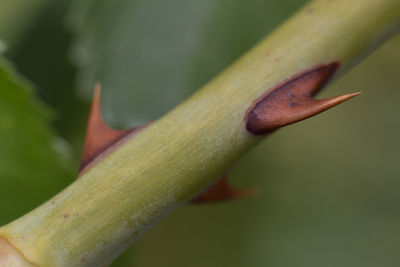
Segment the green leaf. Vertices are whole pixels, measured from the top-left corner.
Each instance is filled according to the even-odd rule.
[[[42,16],[34,21],[30,27],[19,40],[18,45],[9,48],[7,56],[16,66],[18,72],[35,84],[38,89],[37,96],[54,110],[56,115],[54,119],[53,124],[59,134],[68,141],[73,151],[74,157],[74,164],[78,169],[86,126],[87,116],[90,105],[89,101],[81,102],[74,89],[75,79],[75,68],[71,63],[69,59],[69,51],[72,35],[65,27],[65,18],[66,14],[69,10],[70,0],[53,0],[42,14]]]
[[[50,2],[49,0],[2,0],[0,4],[0,37],[8,42],[12,42],[21,35],[23,31],[29,28],[30,24],[40,13],[46,6],[46,4]]]
[[[68,147],[64,141],[56,136],[49,126],[51,112],[41,103],[32,96],[32,87],[24,80],[16,74],[8,64],[1,60],[0,65],[0,224],[4,224],[22,215],[46,200],[66,186],[71,180],[72,176],[66,151]]]
[[[106,119],[119,126],[131,126],[144,123],[157,118],[172,108],[200,87],[262,38],[286,17],[307,0],[286,0],[284,6],[273,1],[257,0],[246,1],[238,0],[203,0],[197,1],[175,0],[168,1],[156,0],[144,1],[134,0],[90,1],[77,1],[70,20],[75,27],[77,38],[74,48],[74,59],[80,68],[79,81],[79,90],[89,100],[95,81],[101,81],[103,86],[103,104]]]

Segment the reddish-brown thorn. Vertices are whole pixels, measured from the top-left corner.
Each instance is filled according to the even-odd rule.
[[[258,193],[258,189],[242,189],[234,188],[229,184],[228,179],[226,174],[224,176],[198,196],[190,202],[195,203],[210,203],[223,201],[230,200],[247,197],[254,195]]]
[[[279,128],[313,116],[318,114],[351,98],[362,93],[347,94],[322,100],[314,100],[313,97],[318,93],[334,74],[339,66],[339,62],[333,62],[328,64],[318,66],[307,71],[294,76],[268,91],[265,95],[261,96],[248,110],[245,117],[245,122],[247,131],[254,135],[263,135],[271,132]]]
[[[85,141],[84,149],[82,157],[81,166],[79,176],[93,163],[102,156],[110,152],[113,147],[124,140],[129,136],[131,136],[135,134],[147,126],[148,124],[134,129],[122,130],[115,130],[107,126],[104,122],[101,111],[100,104],[100,85],[98,82],[95,86],[92,105],[89,117]]]
[[[132,130],[127,130],[119,131],[109,128],[104,122],[101,114],[100,101],[100,85],[98,82],[95,86],[92,105],[89,118],[86,135],[84,149],[81,164],[81,169],[82,169],[102,152],[106,149],[111,145],[129,133]]]

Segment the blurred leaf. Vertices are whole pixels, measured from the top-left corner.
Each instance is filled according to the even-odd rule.
[[[168,111],[214,76],[264,36],[306,0],[286,0],[284,6],[276,1],[254,0],[249,1],[235,0],[201,0],[197,1],[177,0],[166,1],[158,0],[141,1],[137,0],[126,0],[104,1],[86,0],[88,1],[77,1],[69,20],[74,26],[77,36],[74,52],[74,59],[79,67],[78,85],[82,94],[89,99],[95,81],[101,81],[103,86],[103,104],[106,119],[115,126],[130,126],[143,123],[157,118]]]
[[[22,32],[28,28],[32,22],[38,15],[50,0],[1,0],[0,7],[0,37],[8,42],[12,42],[21,35]]]
[[[49,126],[50,111],[42,104],[31,96],[31,86],[14,72],[7,63],[1,60],[0,65],[0,206],[0,225],[22,215],[46,200],[59,191],[71,181],[72,175],[66,154],[67,144],[61,139],[56,137]]]
[[[17,45],[10,47],[7,53],[8,58],[15,64],[18,71],[20,73],[34,83],[38,88],[37,93],[40,98],[55,111],[54,126],[62,137],[66,139],[73,149],[75,170],[80,164],[81,150],[85,132],[89,103],[83,103],[78,97],[74,87],[76,70],[69,60],[69,51],[71,43],[72,35],[65,27],[65,15],[70,7],[70,0],[53,0],[43,11],[41,16],[34,21],[29,29],[20,39]]]

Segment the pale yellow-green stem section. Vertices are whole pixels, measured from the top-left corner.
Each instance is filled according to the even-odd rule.
[[[24,257],[14,246],[9,243],[6,239],[0,238],[0,266],[5,267],[11,267],[15,266],[22,267],[33,267],[34,265],[27,261]]]
[[[165,215],[194,196],[227,170],[232,164],[261,139],[249,135],[245,130],[243,121],[246,111],[257,98],[282,80],[319,64],[340,61],[343,66],[348,67],[358,58],[370,51],[399,27],[400,0],[319,0],[309,4],[272,34],[211,82],[182,104],[125,143],[93,167],[74,183],[45,204],[19,219],[0,229],[0,234],[22,252],[25,258],[39,266],[105,266],[114,259],[136,239]]]

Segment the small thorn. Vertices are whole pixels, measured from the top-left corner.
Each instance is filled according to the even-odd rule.
[[[132,131],[133,130],[120,130],[122,131],[115,130],[109,127],[105,124],[101,113],[100,102],[101,92],[101,88],[100,83],[96,83],[94,89],[91,111],[90,112],[87,129],[84,148],[81,164],[80,173],[81,174],[85,168],[90,163],[101,154],[110,147]]]
[[[313,96],[320,91],[336,71],[339,66],[338,62],[334,62],[329,64],[320,66],[296,76],[269,91],[255,102],[255,103],[248,111],[245,118],[247,131],[255,135],[261,135],[269,133],[279,128],[302,120],[314,116],[351,98],[361,94],[360,92],[338,96],[322,100],[314,100]]]
[[[226,174],[224,176],[202,193],[193,200],[191,202],[196,204],[201,203],[210,203],[231,200],[241,198],[249,197],[255,195],[260,191],[257,189],[242,189],[234,188],[230,185]]]
[[[117,130],[111,128],[106,125],[103,119],[100,106],[101,92],[101,88],[100,83],[95,83],[91,110],[89,116],[83,153],[82,157],[80,170],[78,176],[82,175],[91,165],[99,159],[109,153],[123,141],[139,132],[151,124],[151,122],[133,129]]]

